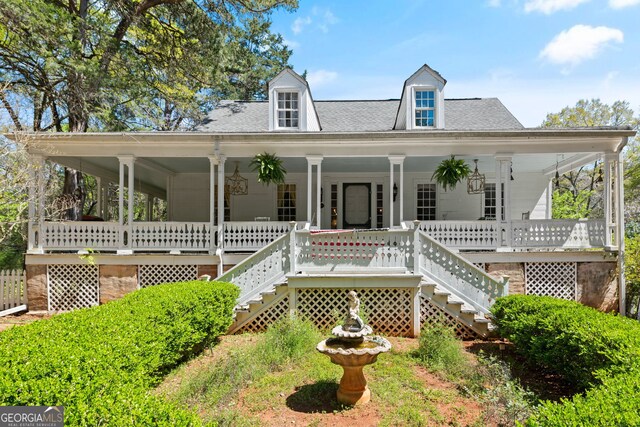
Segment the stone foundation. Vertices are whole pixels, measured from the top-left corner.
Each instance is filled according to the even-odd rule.
[[[47,270],[47,265],[26,265],[27,289],[27,299],[28,309],[31,311],[44,311],[48,310]]]
[[[586,262],[577,264],[577,292],[576,299],[581,303],[599,310],[607,312],[617,311],[619,305],[618,294],[617,271],[617,264],[612,262]]]
[[[110,301],[121,298],[125,295],[138,289],[138,279],[137,266],[133,265],[104,265],[99,267],[99,286],[100,304],[104,304]]]
[[[501,282],[503,276],[509,276],[509,294],[526,294],[526,289],[524,263],[488,263],[486,266],[486,272]]]
[[[218,270],[217,265],[198,265],[198,271],[197,276],[200,277],[205,274],[210,276],[213,279],[218,276],[217,271]]]

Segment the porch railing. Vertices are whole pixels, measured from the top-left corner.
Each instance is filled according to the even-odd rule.
[[[264,247],[286,233],[290,230],[290,224],[287,222],[264,222],[256,221],[254,222],[249,221],[245,222],[224,222],[223,238],[225,251],[256,251]]]
[[[316,233],[308,231],[297,231],[295,235],[297,253],[295,263],[296,271],[306,272],[321,271],[358,270],[367,271],[377,268],[387,268],[407,269],[413,265],[413,244],[414,234],[413,230],[369,231],[368,230],[330,233]]]
[[[208,222],[134,222],[131,227],[119,225],[113,222],[44,222],[40,228],[35,229],[32,247],[56,251],[75,251],[88,248],[99,251],[115,251],[121,249],[146,252],[175,250],[212,253],[217,249],[218,231],[217,227],[212,228]],[[510,222],[482,221],[425,221],[420,223],[420,230],[450,248],[458,250],[494,250],[500,247],[519,249],[557,248],[574,249],[601,248],[605,246],[607,229],[604,220],[519,220]],[[361,263],[364,258],[370,258],[382,267],[398,263],[402,256],[411,257],[405,250],[407,242],[400,237],[405,230],[392,230],[401,234],[393,235],[393,241],[373,230],[330,234],[299,233],[299,239],[304,237],[307,250],[299,255],[303,264],[310,257],[318,257],[330,262],[332,257],[350,257],[354,263]],[[225,252],[251,252],[259,250],[288,232],[291,224],[285,222],[224,222],[222,241]]]
[[[450,248],[459,249],[495,249],[498,245],[498,224],[494,221],[425,221],[420,223],[420,230]]]

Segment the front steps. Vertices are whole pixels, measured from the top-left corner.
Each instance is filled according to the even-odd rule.
[[[425,277],[408,273],[396,273],[384,274],[377,272],[371,274],[338,272],[290,275],[282,282],[261,293],[259,297],[236,309],[234,322],[228,333],[255,332],[265,330],[269,325],[283,316],[296,311],[308,316],[321,328],[329,328],[337,324],[336,313],[344,314],[347,290],[355,290],[360,295],[365,310],[376,332],[392,336],[416,336],[422,324],[438,319],[455,328],[458,335],[464,338],[486,337],[490,335],[492,328],[491,322],[474,308],[460,300]]]

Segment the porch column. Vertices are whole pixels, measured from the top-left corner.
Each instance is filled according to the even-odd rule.
[[[613,191],[613,178],[611,173],[612,165],[614,165],[617,160],[617,154],[609,153],[604,156],[602,168],[603,167],[604,172],[604,207],[605,229],[605,248],[610,249],[614,248],[613,240],[612,237],[615,232],[617,235],[616,226],[616,222],[613,216],[613,198],[618,196]]]
[[[495,155],[496,169],[496,217],[498,240],[498,246],[503,246],[503,237],[504,239],[504,246],[512,247],[511,234],[511,220],[510,197],[512,157],[511,155]],[[505,233],[503,233],[503,226],[505,229]],[[504,211],[504,218],[501,216]]]
[[[395,226],[394,221],[394,205],[395,203],[393,198],[394,186],[394,166],[399,165],[399,194],[400,198],[399,213],[399,225],[404,220],[403,211],[404,202],[403,204],[404,183],[403,164],[405,156],[401,155],[393,155],[388,157],[390,164],[389,200],[390,207],[389,210],[389,227],[392,228]]]
[[[313,220],[313,214],[312,209],[313,205],[312,201],[313,197],[313,166],[316,166],[316,175],[317,180],[316,185],[316,227],[320,229],[321,225],[321,164],[324,156],[306,156],[307,162],[307,221],[310,225]]]
[[[224,220],[224,196],[225,190],[224,186],[225,178],[224,173],[226,158],[224,155],[218,155],[218,183],[219,187],[217,193],[217,228],[218,234],[217,249],[223,249],[223,245],[224,239],[223,240]]]
[[[210,191],[209,198],[210,196],[209,210],[210,216],[209,220],[210,238],[210,248],[209,253],[211,254],[215,252],[215,248],[217,243],[215,240],[215,220],[216,216],[215,207],[215,196],[216,198],[215,189],[215,168],[218,164],[218,160],[216,156],[209,156],[210,168]]]
[[[44,199],[44,180],[42,176],[44,164],[44,158],[39,155],[30,155],[29,168],[28,203],[28,242],[27,253],[43,253],[43,243],[42,234],[43,224],[45,217],[44,206],[45,204]]]
[[[104,219],[102,215],[102,208],[103,202],[102,198],[103,194],[102,185],[102,181],[100,177],[96,177],[96,202],[97,202],[95,206],[95,215]]]
[[[118,156],[119,164],[119,218],[120,240],[119,244],[120,248],[117,252],[120,254],[128,254],[132,253],[131,248],[133,215],[134,197],[134,168],[135,156]],[[125,175],[125,166],[127,167],[128,183],[127,181],[128,189],[127,220],[125,229],[124,215],[124,197]],[[125,230],[127,234],[127,242],[125,246],[125,240],[124,238]]]
[[[616,222],[615,227],[616,233],[615,237],[618,248],[619,302],[619,311],[622,316],[626,315],[626,291],[625,268],[624,258],[625,256],[625,250],[624,203],[624,165],[623,152],[617,153],[617,164],[615,182],[616,196],[615,198],[616,202],[615,206]]]

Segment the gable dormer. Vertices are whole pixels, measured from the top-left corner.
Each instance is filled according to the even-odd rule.
[[[292,70],[287,68],[282,71],[269,82],[269,131],[320,131],[321,127],[319,121],[308,84],[303,78]]]
[[[394,129],[418,130],[439,129],[445,128],[444,101],[444,95],[443,91],[446,81],[439,73],[425,64],[410,77],[405,81],[401,99],[396,118]]]

